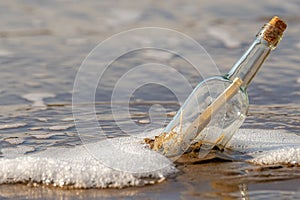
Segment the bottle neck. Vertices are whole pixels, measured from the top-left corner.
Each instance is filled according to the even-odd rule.
[[[243,82],[242,87],[247,88],[249,84],[258,71],[262,64],[268,56],[271,50],[271,48],[270,48],[263,43],[260,39],[256,39],[250,47],[245,53],[236,63],[226,76],[227,76],[228,79],[233,80],[237,77],[241,79]]]
[[[273,25],[267,24],[260,30],[261,31],[257,34],[256,38],[250,47],[244,54],[236,63],[226,76],[228,79],[233,80],[238,77],[239,78],[243,81],[242,87],[247,88],[249,84],[257,72],[272,50],[275,49],[280,40],[281,40],[282,34],[278,35],[271,35],[272,37],[272,41],[271,42],[270,37],[269,30],[274,27],[271,26]]]

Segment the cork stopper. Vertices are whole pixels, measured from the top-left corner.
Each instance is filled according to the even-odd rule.
[[[283,35],[283,33],[287,27],[287,25],[283,20],[276,16],[274,16],[263,28],[262,32],[260,33],[262,34],[264,39],[272,46],[275,48],[280,41]]]
[[[276,16],[274,16],[269,22],[270,25],[274,26],[282,31],[282,33],[283,33],[287,26],[287,25],[283,20]]]

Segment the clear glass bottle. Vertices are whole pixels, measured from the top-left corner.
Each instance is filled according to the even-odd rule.
[[[286,28],[286,24],[279,18],[275,16],[266,24],[262,28],[257,35],[250,47],[231,69],[229,73],[223,76],[212,77],[201,82],[193,91],[161,135],[155,138],[153,145],[153,149],[161,152],[168,157],[174,160],[180,156],[189,148],[191,144],[197,144],[200,148],[199,157],[205,157],[216,144],[220,148],[224,148],[227,143],[245,120],[247,112],[249,106],[248,95],[246,90],[249,84],[269,54],[277,45],[280,41]]]

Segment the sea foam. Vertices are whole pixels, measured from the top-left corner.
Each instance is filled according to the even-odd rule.
[[[240,129],[237,134],[235,134],[229,143],[228,147],[234,150],[250,156],[252,158],[246,161],[260,165],[278,165],[282,164],[287,165],[300,165],[300,136],[294,133],[289,133],[283,130],[274,130],[244,129]]]
[[[120,188],[130,186],[139,186],[159,182],[169,175],[177,172],[175,166],[166,158],[155,152],[149,150],[146,146],[141,143],[141,139],[135,138],[116,138],[114,139],[106,140],[95,143],[84,145],[80,145],[73,148],[50,148],[42,152],[15,157],[11,157],[9,151],[2,151],[3,158],[0,159],[0,184],[9,183],[39,183],[61,187],[84,188]],[[118,147],[112,144],[122,145],[118,152],[114,152]]]
[[[9,183],[39,183],[61,187],[86,188],[119,188],[131,186],[137,186],[156,183],[177,172],[176,166],[165,157],[155,152],[148,149],[142,142],[141,138],[124,137],[105,140],[91,144],[81,145],[70,148],[57,147],[49,148],[43,152],[33,153],[18,156],[2,149],[2,158],[0,158],[0,184]],[[297,134],[276,130],[259,130],[241,129],[234,135],[227,147],[235,151],[252,157],[246,161],[254,164],[263,165],[285,164],[290,165],[300,165],[300,138]]]

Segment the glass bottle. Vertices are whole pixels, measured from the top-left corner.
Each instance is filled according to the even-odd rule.
[[[282,37],[287,25],[279,18],[275,16],[266,24],[262,28],[257,35],[250,47],[225,76],[217,76],[209,78],[198,84],[161,135],[156,137],[152,145],[152,149],[159,151],[171,159],[175,160],[181,156],[192,144],[200,149],[198,155],[200,158],[206,156],[214,146],[218,146],[221,150],[227,143],[245,120],[249,104],[247,90],[249,84],[271,51],[276,48]]]

